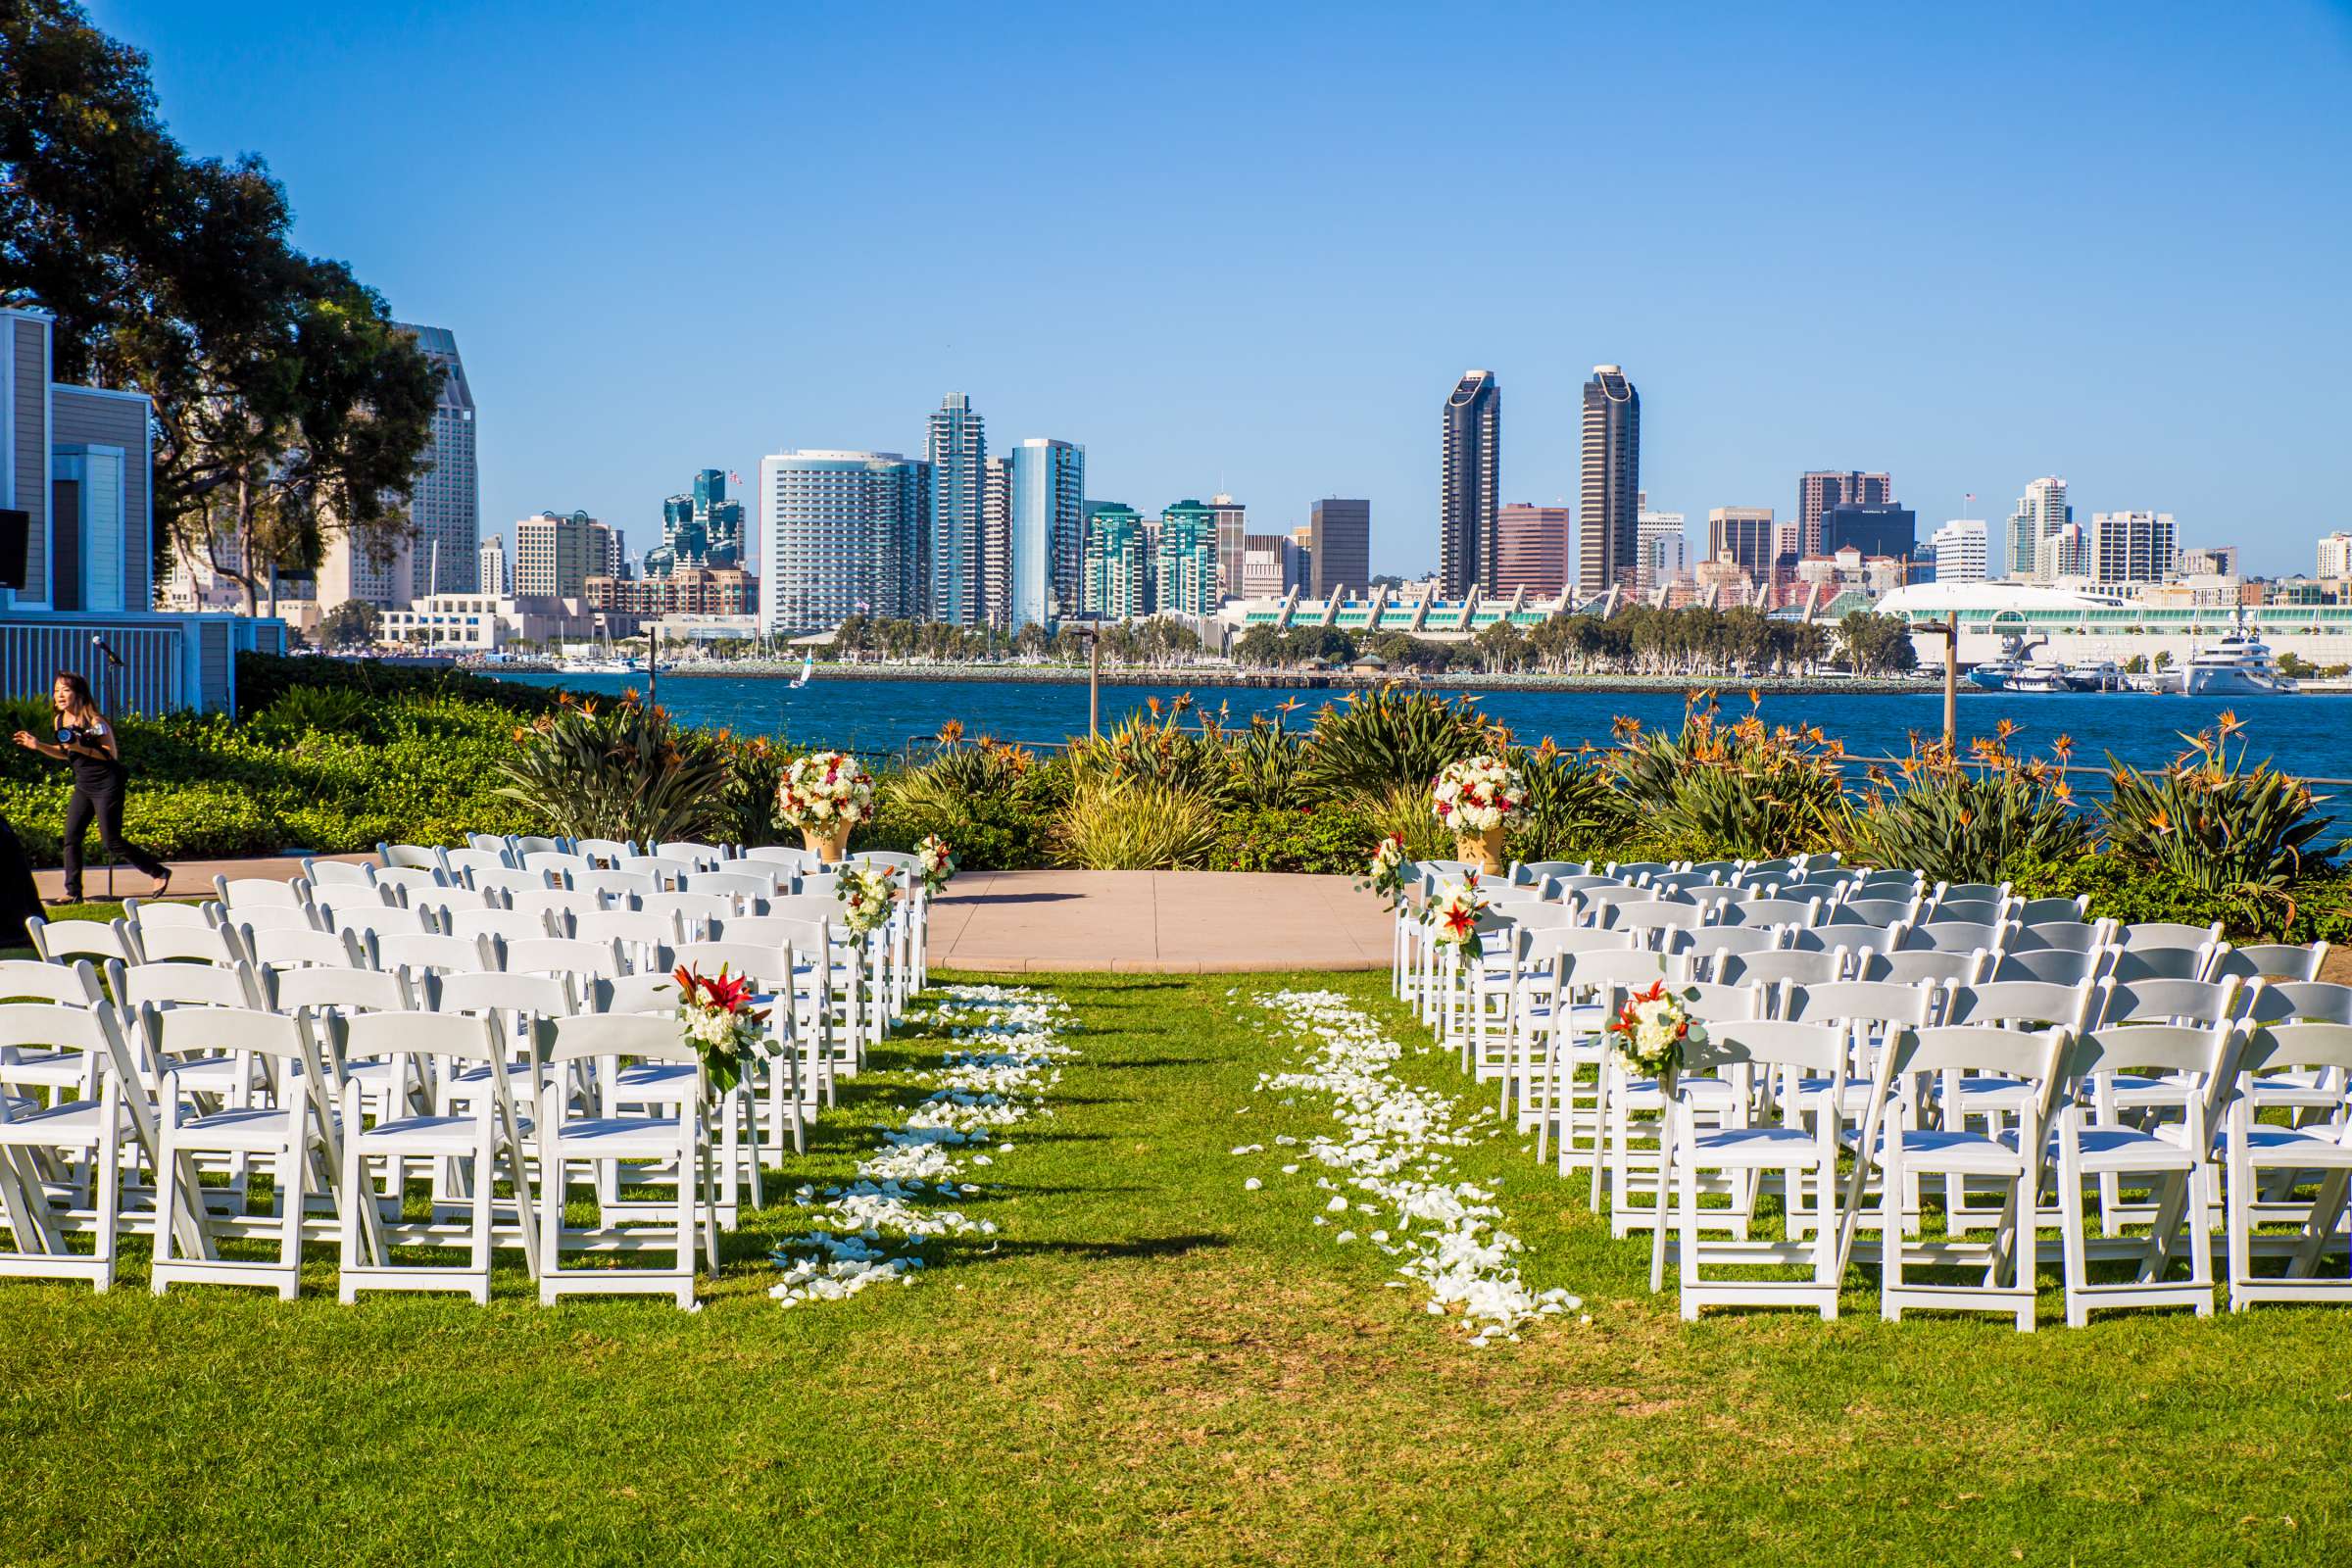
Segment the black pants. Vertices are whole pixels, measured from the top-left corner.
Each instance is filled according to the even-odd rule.
[[[76,780],[66,811],[63,848],[64,889],[66,899],[77,901],[82,897],[82,849],[84,836],[94,817],[106,849],[115,858],[125,860],[147,875],[160,878],[168,873],[163,863],[144,850],[125,841],[122,832],[124,776],[119,771],[102,782]]]

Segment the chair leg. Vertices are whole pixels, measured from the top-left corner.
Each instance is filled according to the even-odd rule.
[[[95,1256],[101,1270],[94,1287],[99,1292],[109,1291],[115,1282],[118,1251],[120,1162],[121,1152],[114,1106],[109,1102],[104,1111],[107,1121],[98,1153],[100,1167],[96,1174],[96,1230],[94,1239]]]
[[[1896,1298],[1901,1288],[1905,1238],[1896,1195],[1904,1189],[1902,1163],[1899,1157],[1882,1163],[1881,1219],[1883,1231],[1881,1269],[1882,1318],[1888,1322],[1899,1322],[1901,1310]]]
[[[151,1295],[165,1295],[169,1287],[162,1267],[172,1261],[173,1242],[178,1222],[179,1177],[178,1161],[173,1136],[173,1107],[168,1099],[158,1119],[158,1144],[156,1178],[158,1210],[152,1254]]]
[[[550,1135],[540,1172],[541,1193],[540,1296],[541,1305],[552,1305],[557,1301],[556,1274],[560,1268],[563,1214],[565,1193],[564,1169],[561,1156],[552,1151],[552,1128],[542,1128],[543,1133]]]
[[[481,1118],[481,1130],[474,1153],[472,1177],[474,1194],[471,1264],[474,1272],[471,1295],[476,1304],[487,1304],[493,1260],[493,1225],[497,1136],[494,1119],[486,1113]]]
[[[306,1146],[307,1116],[298,1110],[292,1118],[295,1126],[294,1140],[280,1160],[280,1194],[282,1208],[281,1265],[290,1272],[277,1289],[281,1299],[292,1300],[299,1295],[303,1220],[306,1203],[309,1150]],[[356,1210],[358,1200],[347,1195],[346,1200]]]
[[[1696,1293],[1700,1285],[1698,1212],[1698,1172],[1696,1166],[1686,1164],[1680,1167],[1678,1185],[1680,1200],[1680,1316],[1687,1321],[1695,1321],[1701,1312]],[[1666,1222],[1665,1208],[1667,1194],[1663,1184],[1664,1166],[1662,1161],[1656,1224],[1662,1232]]]
[[[2061,1219],[2062,1256],[2066,1317],[2069,1328],[2082,1327],[2087,1321],[2087,1300],[2082,1294],[2087,1284],[2082,1174],[2068,1164],[2061,1164],[2058,1197]]]
[[[365,1184],[366,1168],[358,1131],[354,1128],[344,1139],[342,1175],[343,1197],[338,1219],[340,1274],[338,1284],[338,1302],[347,1305],[356,1302],[355,1270],[362,1265],[359,1203],[374,1200]],[[434,1160],[433,1164],[437,1170],[443,1162]]]

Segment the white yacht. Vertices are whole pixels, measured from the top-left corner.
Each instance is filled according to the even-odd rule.
[[[2242,623],[2207,649],[2193,654],[2181,669],[2180,690],[2186,695],[2229,696],[2291,694],[2299,689],[2295,680],[2280,674],[2271,649],[2244,628]]]

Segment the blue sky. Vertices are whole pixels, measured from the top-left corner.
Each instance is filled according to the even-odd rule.
[[[1887,468],[1924,525],[1970,514],[1999,520],[2034,476],[2066,475],[2078,510],[2171,510],[2186,543],[2241,541],[2251,569],[2310,571],[2314,536],[2352,524],[2352,4],[1720,8],[1656,6],[968,7],[955,12],[851,5],[369,4],[95,0],[98,23],[151,52],[164,114],[195,151],[262,153],[288,188],[305,248],[348,261],[407,318],[454,327],[478,398],[484,530],[545,507],[585,508],[651,544],[662,501],[706,464],[750,472],[762,453],[807,445],[919,450],[924,414],[950,389],[971,393],[996,442],[1052,434],[1087,446],[1090,494],[1150,509],[1223,489],[1249,502],[1256,528],[1290,528],[1322,494],[1371,496],[1377,570],[1434,566],[1440,403],[1463,368],[1493,368],[1504,386],[1504,496],[1546,503],[1576,491],[1578,387],[1594,363],[1623,363],[1644,398],[1642,475],[1654,508],[1790,507],[1805,467]]]

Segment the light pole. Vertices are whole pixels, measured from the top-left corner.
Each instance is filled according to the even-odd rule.
[[[1089,686],[1089,713],[1090,739],[1099,739],[1099,709],[1101,662],[1100,625],[1089,628],[1088,639],[1090,654]]]
[[[1945,640],[1943,727],[1944,744],[1956,759],[1957,636],[1958,629],[1957,613],[1956,610],[1948,612],[1944,625],[1919,628],[1927,634],[1940,636]]]

